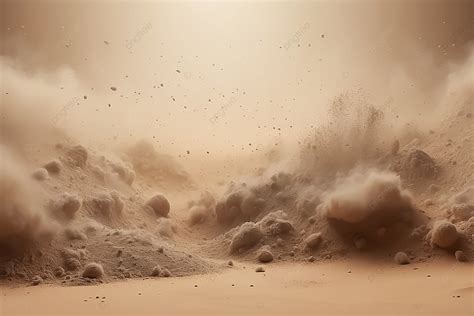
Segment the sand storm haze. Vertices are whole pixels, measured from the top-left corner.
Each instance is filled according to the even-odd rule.
[[[474,104],[474,6],[470,1],[250,2],[162,2],[56,1],[2,0],[0,35],[0,315],[91,315],[114,314],[215,315],[362,314],[366,315],[429,314],[471,315],[474,310],[474,197]]]

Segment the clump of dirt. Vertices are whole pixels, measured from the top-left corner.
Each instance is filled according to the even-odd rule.
[[[39,168],[33,172],[32,175],[33,178],[39,181],[44,181],[48,179],[49,178],[49,174],[47,170],[44,168]]]
[[[247,223],[242,224],[233,236],[230,245],[230,253],[241,252],[256,245],[260,241],[263,236],[263,233],[259,227],[254,223],[250,222],[245,222]]]
[[[85,203],[86,209],[97,218],[101,218],[108,221],[121,216],[125,205],[120,195],[117,191],[112,191],[108,193],[101,193],[94,197],[89,198]]]
[[[93,262],[86,265],[83,272],[82,271],[82,276],[86,278],[99,279],[103,277],[104,275],[104,270],[102,266],[102,265]]]
[[[59,220],[65,221],[69,221],[73,219],[80,208],[82,204],[82,202],[78,195],[69,193],[62,193],[57,200],[51,202],[51,209],[54,216]]]
[[[437,177],[440,171],[433,158],[425,152],[421,150],[417,149],[411,149],[403,152],[393,160],[391,167],[394,171],[398,173],[403,179],[412,180],[416,180],[433,179]]]
[[[157,215],[155,216],[167,217],[170,211],[170,204],[168,200],[164,195],[160,194],[155,194],[155,195],[148,199],[147,203],[146,201],[146,206],[150,208]]]
[[[433,224],[433,227],[430,233],[431,237],[431,243],[433,246],[437,246],[441,248],[449,248],[455,245],[459,238],[459,234],[455,225],[449,222],[445,221],[438,221]]]
[[[69,162],[74,166],[81,167],[85,167],[86,164],[88,159],[88,152],[85,147],[81,145],[77,145],[68,149],[66,153],[66,156]]]

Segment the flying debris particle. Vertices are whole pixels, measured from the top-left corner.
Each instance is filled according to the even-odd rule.
[[[181,73],[181,72],[178,68],[176,71],[177,73]]]
[[[189,156],[190,152],[190,151],[188,150],[186,151]]]
[[[109,45],[109,42],[105,40],[104,39],[104,44]]]
[[[321,34],[321,38],[325,38],[325,34]]]
[[[113,91],[116,91],[117,89],[117,88],[113,86],[109,88]]]
[[[87,98],[87,96],[85,94],[83,98],[84,98],[85,101]]]

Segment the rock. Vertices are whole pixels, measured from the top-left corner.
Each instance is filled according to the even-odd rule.
[[[320,233],[314,233],[307,237],[304,242],[305,246],[306,249],[311,250],[316,249],[320,244],[322,240],[322,234]]]
[[[146,205],[150,207],[154,212],[157,216],[167,217],[169,213],[170,209],[170,204],[169,202],[164,195],[160,194],[156,194],[147,201]]]
[[[103,277],[104,275],[104,271],[102,265],[101,265],[97,263],[91,263],[87,264],[82,274],[83,277],[87,278],[98,279]]]
[[[455,225],[449,222],[445,221],[438,221],[434,223],[433,228],[431,232],[431,241],[432,245],[435,245],[442,248],[448,248],[454,245],[458,239],[458,232]]]
[[[274,257],[271,251],[270,252],[270,247],[266,246],[264,246],[258,250],[258,253],[257,258],[259,262],[264,263],[269,263],[269,262],[273,261]]]
[[[66,275],[65,271],[62,267],[58,267],[54,269],[53,273],[56,278],[61,278],[65,276]]]
[[[256,245],[263,237],[263,233],[259,227],[255,223],[251,222],[246,222],[240,226],[238,230],[233,237],[230,246],[230,252],[233,253],[237,252],[241,249],[247,249],[252,247]]]
[[[313,262],[317,259],[313,256],[310,256],[307,260],[309,262]]]
[[[405,265],[410,263],[409,259],[406,253],[404,252],[397,252],[395,256],[394,257],[394,261],[399,265]]]
[[[292,223],[285,219],[287,215],[283,210],[279,210],[270,213],[263,218],[263,219],[258,222],[258,224],[262,229],[266,235],[270,235],[277,236],[284,235],[294,231],[294,227],[293,227]]]
[[[457,250],[455,253],[455,259],[456,257],[457,261],[462,262],[467,262],[468,260],[467,256],[465,254],[462,250]]]
[[[227,264],[229,265],[227,266],[232,266],[230,267],[234,266],[234,264],[232,260],[229,260]]]
[[[32,285],[35,286],[41,284],[43,282],[43,278],[37,275],[33,277],[32,280]]]
[[[44,165],[43,167],[47,170],[49,174],[59,174],[62,169],[62,163],[58,160],[52,160]]]
[[[265,228],[265,232],[267,235],[271,235],[278,236],[288,234],[288,233],[293,231],[294,229],[292,223],[286,220],[281,219],[277,219],[276,220],[266,223],[269,225]]]
[[[260,266],[258,267],[257,267],[255,271],[258,273],[265,272],[265,268]]]
[[[160,276],[163,277],[171,277],[171,273],[167,268],[163,268],[161,271]]]
[[[48,179],[49,178],[49,174],[47,170],[44,168],[39,168],[33,172],[32,175],[33,178],[39,181],[43,181]]]
[[[401,164],[401,172],[405,178],[409,179],[424,178],[433,178],[437,176],[438,172],[438,168],[432,158],[428,154],[421,150],[414,149],[409,152],[405,157],[402,157]]]
[[[156,277],[160,276],[162,271],[161,267],[158,265],[156,265],[153,269],[151,273],[151,276]]]

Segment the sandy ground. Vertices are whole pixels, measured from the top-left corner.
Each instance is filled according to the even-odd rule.
[[[333,263],[309,264],[271,265],[264,274],[254,272],[255,266],[239,264],[223,273],[170,279],[138,280],[94,286],[71,287],[49,286],[6,288],[1,289],[0,315],[136,315],[140,314],[167,315],[325,315],[357,314],[362,315],[474,315],[474,265],[449,262],[414,264],[404,266],[370,265],[352,260]]]

